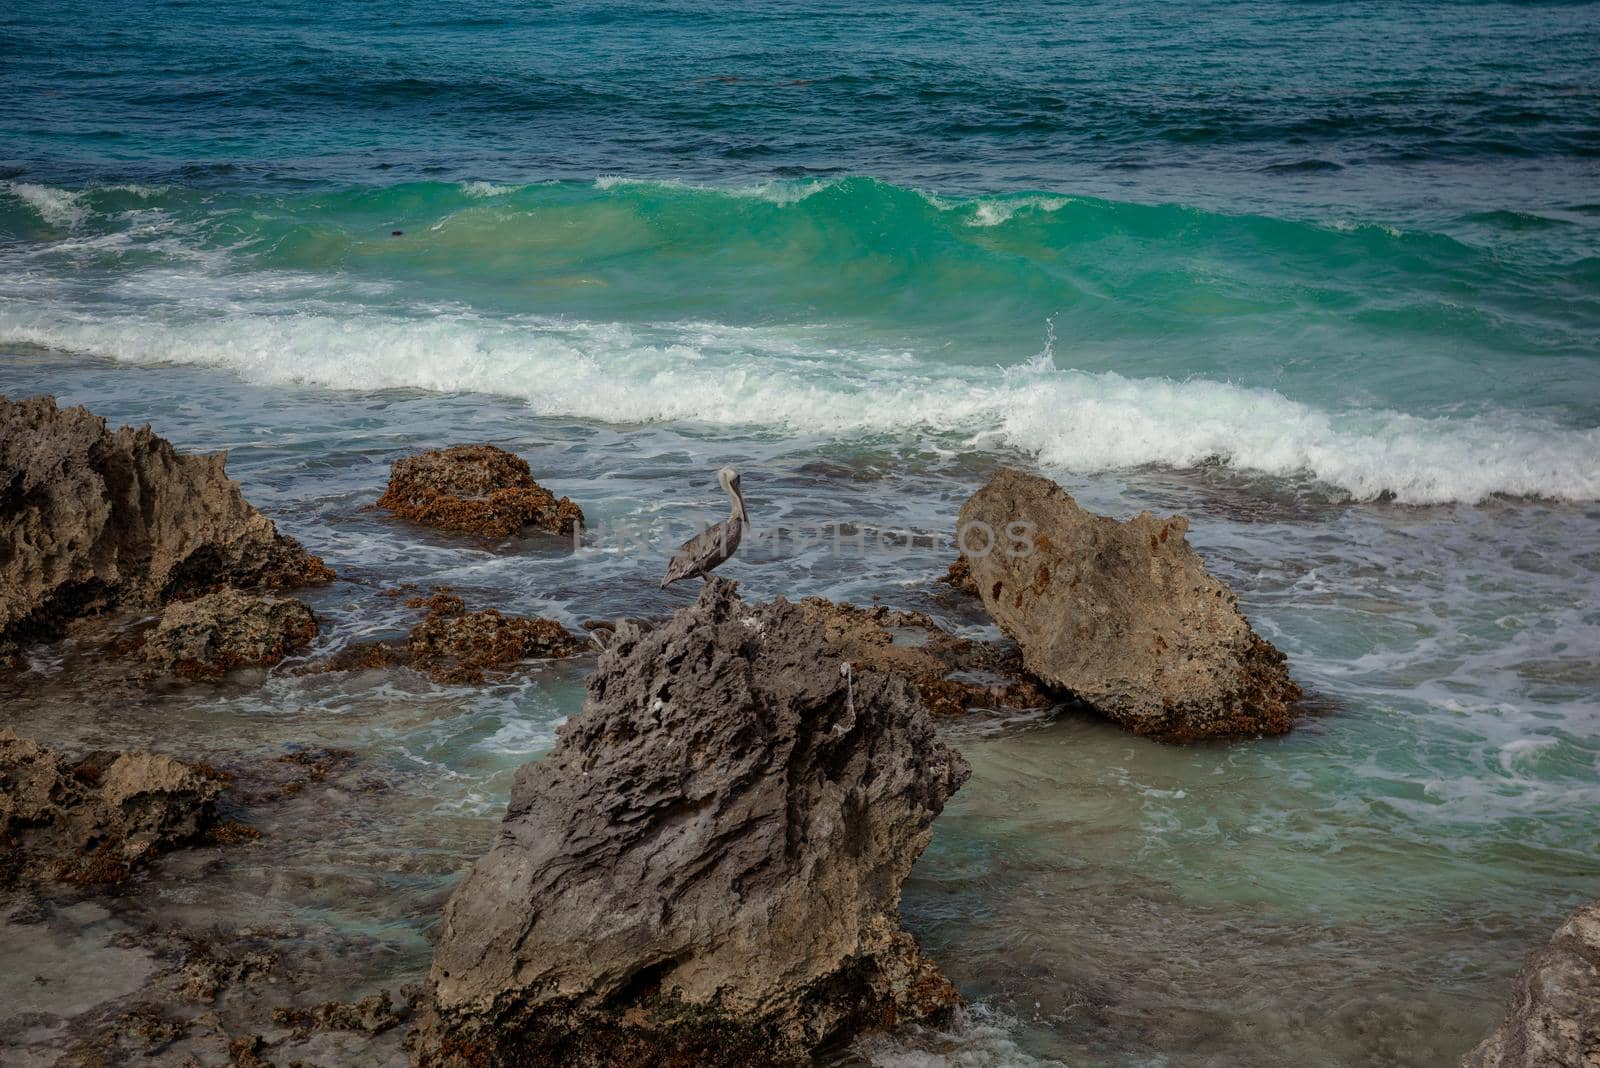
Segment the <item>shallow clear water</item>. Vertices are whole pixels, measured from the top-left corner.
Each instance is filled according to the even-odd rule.
[[[881,1064],[1449,1063],[1492,1027],[1516,964],[1570,906],[1600,890],[1600,330],[1600,43],[1593,4],[935,4],[579,3],[256,7],[22,0],[0,18],[0,393],[55,395],[194,449],[225,449],[248,497],[335,566],[343,581],[310,597],[325,625],[318,651],[407,629],[411,613],[381,591],[403,582],[451,584],[473,604],[581,620],[668,612],[689,596],[654,588],[666,545],[721,507],[711,471],[739,465],[757,526],[785,539],[730,567],[748,595],[881,599],[980,633],[986,620],[936,586],[958,505],[1001,463],[1043,469],[1096,511],[1187,513],[1193,540],[1312,694],[1300,727],[1281,740],[1179,749],[1147,744],[1082,717],[953,725],[976,774],[949,807],[906,892],[904,915],[974,1004],[958,1033],[871,1041],[856,1052]],[[268,918],[327,955],[327,997],[418,974],[442,896],[493,833],[514,767],[552,745],[554,725],[581,705],[583,659],[477,690],[442,689],[404,673],[271,678],[214,689],[76,692],[71,648],[39,652],[40,684],[7,700],[4,719],[53,740],[251,759],[294,745],[351,745],[361,759],[324,790],[259,815],[272,849],[170,859],[123,908]],[[545,484],[581,502],[595,531],[582,548],[540,538],[489,546],[438,538],[370,511],[396,456],[465,439],[515,448]],[[839,522],[855,539],[792,539]]]
[[[1077,1063],[1280,1063],[1285,1050],[1350,1063],[1446,1064],[1491,1024],[1517,961],[1600,876],[1600,718],[1594,707],[1600,559],[1592,540],[1600,506],[1520,502],[1421,509],[1243,489],[1222,475],[1149,473],[1066,481],[1089,505],[1115,512],[1182,507],[1193,519],[1192,538],[1316,697],[1306,721],[1286,739],[1186,749],[1152,745],[1090,720],[965,723],[951,731],[976,773],[951,805],[906,891],[905,917],[974,1002],[980,1017],[960,1035],[870,1044],[860,1053],[886,1063],[938,1055],[1002,1064],[1033,1056]],[[982,620],[931,582],[948,558],[953,513],[995,464],[1021,459],[1003,451],[934,452],[909,439],[847,449],[825,437],[565,423],[531,417],[520,403],[484,396],[262,388],[215,370],[127,369],[109,363],[35,353],[6,367],[10,392],[53,391],[123,422],[160,410],[163,431],[186,448],[227,448],[246,493],[327,558],[345,580],[311,598],[325,625],[318,651],[406,628],[411,614],[381,591],[404,581],[450,583],[470,601],[564,620],[664,613],[689,595],[656,590],[660,549],[607,545],[605,529],[716,508],[715,466],[738,459],[758,522],[794,528],[838,520],[868,526],[867,552],[826,542],[797,557],[732,565],[748,596],[822,594],[926,608],[955,628],[982,628]],[[329,982],[361,985],[419,972],[442,894],[493,834],[514,766],[551,745],[554,725],[581,705],[583,662],[548,666],[486,691],[441,689],[405,673],[270,678],[264,686],[178,691],[125,700],[12,703],[20,727],[82,745],[135,744],[231,759],[316,743],[356,747],[361,771],[387,785],[258,816],[275,842],[270,862],[241,852],[196,883],[181,860],[154,884],[178,887],[196,914],[267,916],[357,945]],[[543,539],[489,547],[445,540],[371,512],[392,455],[461,436],[462,426],[525,454],[545,483],[581,501],[600,532],[589,548]],[[879,527],[930,535],[909,547],[877,545]]]

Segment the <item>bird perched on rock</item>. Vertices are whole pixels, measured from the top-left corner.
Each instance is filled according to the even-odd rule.
[[[732,556],[739,546],[745,526],[750,522],[740,489],[740,475],[733,467],[723,467],[719,473],[719,482],[731,501],[731,510],[729,518],[708,528],[685,542],[670,562],[661,584],[663,589],[675,582],[694,576],[704,577]]]

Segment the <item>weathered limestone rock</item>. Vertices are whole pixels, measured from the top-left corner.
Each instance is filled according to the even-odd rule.
[[[105,421],[82,408],[59,409],[51,396],[15,402],[0,396],[0,644],[49,637],[73,618],[116,607],[146,608],[227,585],[251,589],[285,588],[329,581],[333,572],[242,499],[238,485],[226,477],[224,455],[182,455],[148,428],[108,430]]]
[[[310,609],[298,599],[245,593],[229,588],[199,598],[169,605],[143,647],[144,659],[185,678],[216,678],[243,666],[271,667],[290,653],[305,647],[318,632],[318,624]]]
[[[881,607],[861,608],[847,603],[837,604],[822,598],[808,598],[799,602],[808,621],[821,625],[836,654],[856,667],[905,676],[912,682],[929,710],[938,715],[958,715],[972,708],[1033,709],[1053,704],[1052,698],[1024,675],[1018,650],[953,636],[927,614]]]
[[[930,839],[933,820],[969,773],[964,760],[940,742],[904,680],[868,671],[846,673],[820,630],[792,603],[743,604],[729,581],[711,578],[693,605],[650,632],[623,623],[590,679],[584,711],[564,725],[554,752],[519,771],[500,837],[448,902],[431,975],[435,1004],[417,1039],[424,1064],[611,1065],[804,1064],[812,1050],[860,1031],[938,1015],[959,1001],[954,989],[897,923],[901,883]]]
[[[1046,683],[1069,691],[1112,720],[1140,734],[1175,742],[1289,730],[1300,688],[1289,678],[1283,655],[1253,631],[1228,587],[1211,576],[1186,540],[1187,520],[1178,516],[1162,520],[1144,512],[1127,523],[1085,512],[1059,485],[1040,477],[1005,469],[969,499],[959,514],[961,545],[977,590],[994,621],[1022,646],[1026,667]]]
[[[0,730],[0,866],[67,881],[92,884],[120,882],[147,859],[197,839],[215,822],[215,800],[222,789],[222,775],[163,756],[146,753],[97,752],[75,761],[5,728]]]
[[[1463,1068],[1597,1068],[1600,1064],[1600,901],[1578,908],[1556,932],[1549,945],[1530,954],[1520,972],[1509,1014],[1496,1031],[1462,1060]]]
[[[565,496],[559,499],[535,482],[526,461],[493,445],[458,445],[403,458],[392,464],[390,482],[378,505],[412,521],[446,531],[501,537],[519,534],[526,526],[565,536],[585,526],[581,509]]]

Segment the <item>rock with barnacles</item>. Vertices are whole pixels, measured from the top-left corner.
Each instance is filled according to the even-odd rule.
[[[422,1064],[727,1065],[807,1063],[812,1051],[862,1032],[937,1017],[959,1002],[955,990],[897,921],[901,884],[930,839],[933,820],[969,773],[964,760],[940,741],[904,679],[866,670],[849,672],[799,606],[781,601],[747,606],[727,580],[711,578],[694,603],[648,633],[624,622],[590,679],[584,710],[563,726],[555,751],[520,770],[498,840],[453,895],[446,910],[431,974],[433,1006],[417,1037]]]
[[[245,593],[231,588],[168,606],[155,629],[148,635],[141,651],[145,661],[184,678],[217,678],[242,667],[271,667],[291,653],[305,648],[318,632],[318,624],[311,610],[296,598]]]
[[[1300,690],[1289,676],[1283,654],[1254,632],[1227,586],[1210,575],[1186,539],[1187,520],[1180,516],[1159,519],[1145,512],[1125,522],[1087,512],[1054,481],[1013,470],[1002,470],[961,509],[958,530],[969,576],[992,619],[1022,647],[1026,668],[1049,685],[1071,693],[1113,721],[1143,735],[1174,742],[1289,731]]]

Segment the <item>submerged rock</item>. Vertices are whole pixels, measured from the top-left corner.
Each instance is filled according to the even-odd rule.
[[[95,752],[75,761],[5,728],[0,730],[0,853],[11,853],[5,864],[10,870],[86,884],[116,883],[128,877],[137,866],[159,854],[196,840],[215,823],[215,804],[224,780],[219,773],[165,756],[142,753]]]
[[[184,455],[148,428],[108,430],[105,421],[80,407],[59,410],[51,396],[17,401],[0,399],[0,644],[53,637],[73,618],[115,608],[147,608],[224,586],[252,589],[278,589],[329,581],[333,572],[243,499],[237,484],[225,476],[225,455]]]
[[[1462,1060],[1463,1068],[1594,1068],[1600,1064],[1600,901],[1579,908],[1558,928],[1549,945],[1530,954],[1518,977],[1509,1015],[1496,1031]]]
[[[426,602],[430,612],[408,635],[406,647],[410,665],[443,683],[482,683],[487,670],[508,670],[524,660],[561,658],[574,655],[584,644],[555,620],[503,615],[496,609],[467,612],[461,599],[448,594],[436,594]]]
[[[147,661],[186,678],[215,678],[244,666],[271,667],[290,653],[305,647],[318,632],[318,624],[311,610],[298,599],[244,593],[227,589],[189,601],[174,603],[164,611],[156,628],[145,640],[142,654]]]
[[[812,1051],[858,1032],[941,1015],[959,995],[897,922],[901,886],[945,803],[970,773],[961,755],[943,746],[903,679],[868,671],[849,672],[800,607],[781,601],[748,607],[726,580],[710,578],[695,603],[649,633],[624,623],[590,679],[584,711],[563,726],[554,752],[519,771],[498,841],[451,897],[430,972],[435,1006],[417,1035],[424,1064],[610,1065],[804,1063]]]
[[[558,498],[534,481],[528,464],[520,457],[491,445],[456,445],[399,459],[392,465],[389,485],[377,505],[409,520],[441,530],[492,537],[514,536],[527,527],[568,536],[585,526],[582,510],[567,497]]]
[[[529,659],[555,659],[573,656],[585,647],[584,641],[557,622],[547,618],[504,615],[494,608],[468,613],[462,599],[443,586],[427,596],[418,596],[406,601],[407,606],[427,610],[423,619],[410,631],[403,643],[390,641],[368,642],[347,646],[314,669],[320,671],[342,671],[405,666],[429,675],[435,681],[447,684],[478,684],[484,682],[489,672],[508,672]]]
[[[1046,692],[1023,675],[1019,651],[992,643],[959,638],[947,632],[927,614],[881,607],[861,608],[847,603],[837,604],[822,598],[806,598],[799,603],[808,621],[820,624],[835,653],[856,667],[905,676],[916,687],[929,711],[941,715],[957,715],[974,708],[1033,709],[1054,703]]]
[[[1251,734],[1277,734],[1289,731],[1300,688],[1289,678],[1283,654],[1254,632],[1227,586],[1212,577],[1186,540],[1187,520],[1180,516],[1158,519],[1146,512],[1125,523],[1085,511],[1055,482],[1005,469],[969,499],[960,512],[960,541],[975,586],[994,622],[1021,645],[1028,670],[1047,683],[1066,690],[1135,733],[1175,742]]]

